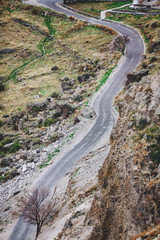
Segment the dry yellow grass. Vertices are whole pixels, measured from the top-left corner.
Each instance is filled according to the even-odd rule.
[[[108,45],[115,35],[105,31],[75,20],[70,20],[66,17],[49,16],[50,25],[55,31],[54,39],[47,41],[44,43],[46,36],[39,33],[14,21],[13,18],[17,18],[32,24],[42,30],[49,33],[49,29],[46,24],[44,15],[40,14],[33,14],[34,9],[39,9],[35,7],[24,7],[22,4],[21,10],[11,11],[12,12],[4,11],[0,17],[0,21],[4,23],[1,28],[1,36],[0,43],[1,49],[8,48],[16,49],[16,53],[8,54],[3,55],[0,61],[1,66],[0,75],[6,82],[6,92],[1,92],[0,101],[4,106],[4,110],[0,112],[0,117],[5,113],[15,112],[21,110],[23,110],[28,102],[41,101],[55,91],[60,92],[60,79],[66,76],[76,79],[79,74],[79,69],[77,61],[77,55],[82,63],[83,58],[89,58],[100,61],[107,67],[113,62],[114,56],[109,54],[109,49]],[[55,72],[51,72],[51,68],[56,65],[59,69]],[[37,57],[36,52],[40,54],[43,53],[43,56]],[[18,83],[17,79],[25,79]],[[15,75],[12,72],[17,68]],[[44,13],[44,10],[39,10]]]

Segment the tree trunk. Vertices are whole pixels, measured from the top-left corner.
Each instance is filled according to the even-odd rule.
[[[40,232],[40,230],[41,229],[39,225],[39,224],[37,224],[36,235],[36,240],[38,236]]]

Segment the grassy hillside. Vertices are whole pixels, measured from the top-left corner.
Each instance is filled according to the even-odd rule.
[[[52,140],[43,141],[41,137],[41,132],[50,126],[63,121],[74,120],[78,115],[83,107],[87,106],[89,97],[106,81],[108,75],[117,63],[121,54],[110,54],[109,45],[116,33],[110,28],[98,26],[94,26],[54,12],[47,9],[24,5],[16,1],[7,1],[1,9],[0,16],[0,33],[1,35],[0,44],[0,146],[1,168],[7,165],[2,163],[4,157],[15,155],[20,150],[31,149],[44,144],[49,144]],[[11,176],[5,175],[9,177],[2,177],[2,180],[7,180]],[[56,141],[57,138],[53,137],[52,141]]]
[[[76,78],[79,73],[79,71],[75,65],[77,57],[81,58],[89,57],[92,59],[99,61],[104,47],[110,42],[114,35],[104,33],[103,31],[75,20],[70,20],[64,16],[61,16],[56,14],[50,15],[47,11],[33,7],[27,7],[22,5],[18,5],[15,7],[6,9],[0,16],[1,24],[1,49],[10,49],[11,53],[1,53],[1,69],[0,76],[4,83],[6,91],[1,94],[1,104],[5,105],[5,110],[0,115],[13,111],[24,108],[26,103],[33,100],[35,95],[40,94],[44,97],[49,96],[54,91],[60,91],[60,83],[59,79],[64,76],[68,75],[72,78]],[[104,62],[104,66],[108,66],[112,58],[108,56]],[[51,68],[55,65],[60,69],[55,73],[51,72]],[[21,79],[25,79],[25,80],[20,83]],[[8,100],[12,99],[12,103]],[[19,20],[22,20],[20,24]]]

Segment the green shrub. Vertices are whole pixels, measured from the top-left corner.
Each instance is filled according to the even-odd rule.
[[[45,127],[50,126],[54,123],[55,123],[56,120],[54,119],[49,118],[44,121],[44,126],[47,126]]]
[[[55,91],[49,95],[51,96],[49,97],[55,98],[59,98],[61,96],[56,92]]]
[[[20,143],[18,141],[14,142],[14,143],[10,149],[10,153],[13,153],[19,150],[21,147]]]
[[[32,112],[37,113],[40,111],[40,107],[38,106],[33,106],[32,108]]]

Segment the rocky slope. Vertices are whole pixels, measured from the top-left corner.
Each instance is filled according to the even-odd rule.
[[[95,220],[96,226],[91,235],[90,240],[116,240],[121,239],[125,240],[134,239],[160,239],[155,237],[159,236],[160,232],[160,144],[160,71],[156,75],[143,77],[140,81],[133,83],[127,84],[124,90],[116,99],[116,105],[118,106],[120,115],[116,126],[111,135],[111,150],[99,173],[99,187],[90,212],[88,216],[88,221]]]

